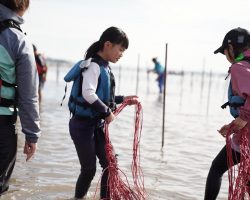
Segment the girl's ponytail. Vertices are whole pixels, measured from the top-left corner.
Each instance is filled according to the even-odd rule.
[[[92,57],[100,51],[103,50],[105,42],[108,41],[112,43],[113,44],[119,44],[126,49],[128,48],[129,42],[127,35],[120,29],[116,27],[110,27],[104,31],[101,36],[99,40],[91,45],[87,50],[85,54],[85,60],[86,60]]]
[[[87,50],[85,54],[85,60],[86,60],[92,57],[101,49],[101,45],[100,41],[96,41],[98,42],[93,43]]]

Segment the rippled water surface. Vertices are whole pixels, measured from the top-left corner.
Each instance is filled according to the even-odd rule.
[[[162,121],[163,105],[162,97],[158,95],[158,90],[154,75],[148,77],[144,71],[140,73],[139,95],[143,106],[143,127],[140,146],[141,160],[141,166],[144,172],[145,186],[149,199],[156,200],[199,200],[203,199],[205,181],[211,162],[225,143],[223,138],[215,131],[231,120],[226,110],[221,110],[220,106],[225,100],[226,82],[222,76],[212,76],[210,88],[209,83],[209,76],[205,76],[203,85],[201,75],[193,75],[178,76],[172,75],[168,76],[167,87],[165,122],[165,139],[164,148],[161,150],[162,138]],[[29,162],[25,162],[25,158],[22,152],[24,137],[18,127],[19,138],[17,162],[11,180],[10,190],[0,200],[34,200],[39,199],[50,200],[65,200],[73,197],[75,184],[80,168],[74,147],[68,129],[69,113],[67,107],[67,99],[61,108],[60,103],[64,93],[64,82],[61,80],[67,69],[61,69],[58,82],[56,78],[56,68],[50,67],[48,76],[48,80],[43,91],[44,95],[41,107],[41,125],[43,133],[39,141],[38,150],[35,157]],[[110,136],[118,157],[119,166],[127,175],[131,176],[129,171],[131,162],[134,116],[135,111],[132,106],[124,109],[110,126]],[[122,75],[119,81],[118,70],[114,70],[117,78],[117,89],[119,93],[126,95],[135,94],[136,86],[136,75],[135,71],[122,70]],[[95,193],[101,173],[99,165],[98,170],[91,186],[89,198]],[[219,200],[227,199],[227,175],[223,179]]]

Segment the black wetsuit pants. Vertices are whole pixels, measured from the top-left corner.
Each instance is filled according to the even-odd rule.
[[[3,192],[4,192],[8,190],[8,183],[12,173],[15,163],[17,147],[17,136],[15,132],[15,124],[13,123],[12,116],[10,116],[0,115],[0,197]]]
[[[217,156],[215,158],[213,161],[209,172],[208,175],[206,183],[205,194],[204,200],[216,200],[218,194],[221,186],[222,177],[224,173],[228,170],[226,146],[224,146]],[[232,152],[234,164],[238,164],[238,163],[240,160],[240,153],[236,151],[232,150]]]
[[[104,135],[103,126],[99,121],[91,119],[80,119],[75,117],[71,117],[69,124],[69,128],[71,137],[74,143],[81,166],[81,171],[76,184],[75,195],[76,198],[81,198],[86,195],[96,171],[96,157],[98,157],[101,166],[103,170],[107,168],[108,164],[106,157],[105,146],[105,139]],[[102,200],[102,198],[109,199],[108,192],[108,188],[107,184],[108,176],[108,170],[105,170],[102,176],[101,183],[101,187],[100,196]]]

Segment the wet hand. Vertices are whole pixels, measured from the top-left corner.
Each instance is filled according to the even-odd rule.
[[[36,143],[30,143],[26,141],[24,147],[23,153],[26,154],[27,158],[26,156],[26,162],[33,156],[36,150]]]
[[[138,96],[134,95],[130,95],[132,96],[126,96],[124,97],[124,101],[127,101],[128,105],[134,105],[138,103],[139,103],[139,101]]]
[[[230,128],[230,124],[228,124],[223,126],[219,129],[221,130],[217,130],[223,137],[227,137],[226,136]]]
[[[105,118],[105,122],[108,124],[114,120],[115,116],[111,111],[110,115]]]

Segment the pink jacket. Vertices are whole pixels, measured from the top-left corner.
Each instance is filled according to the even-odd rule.
[[[240,107],[239,112],[239,117],[243,120],[248,122],[247,125],[249,132],[250,132],[250,63],[244,60],[233,64],[232,65],[230,70],[231,74],[231,79],[233,94],[241,97],[245,99],[246,99],[244,106]],[[232,147],[237,151],[239,151],[239,134],[234,134],[233,136],[233,140]],[[245,57],[246,57],[250,58],[250,50],[248,50],[243,53]],[[248,135],[249,145],[250,147],[250,133]]]

